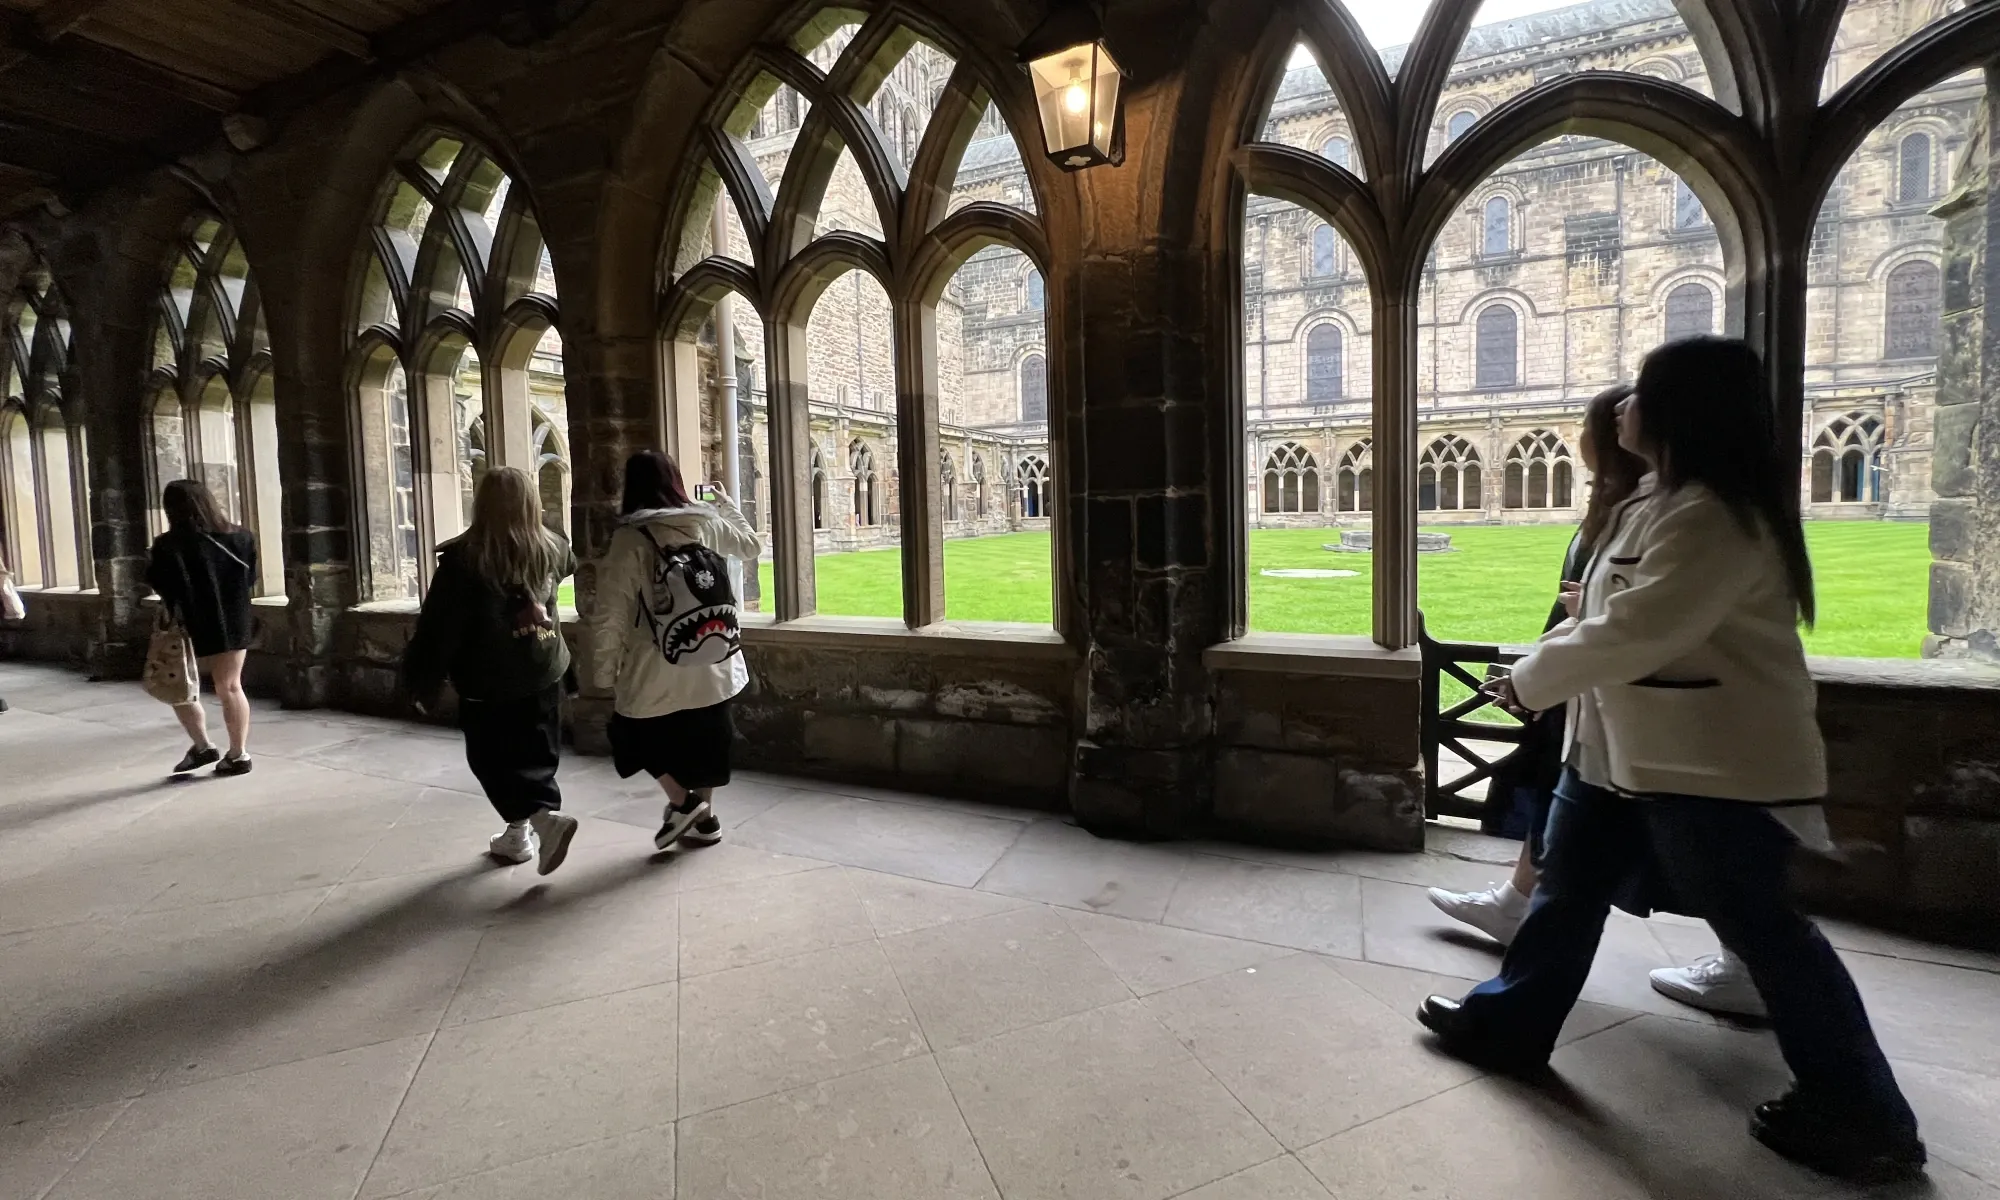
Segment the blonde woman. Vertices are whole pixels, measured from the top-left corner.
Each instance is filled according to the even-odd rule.
[[[538,859],[538,873],[547,875],[561,865],[579,824],[560,812],[561,794],[555,778],[560,757],[561,699],[570,656],[557,619],[557,587],[576,568],[569,544],[542,525],[538,492],[530,475],[514,467],[490,469],[478,485],[470,529],[438,548],[438,563],[403,668],[406,688],[420,712],[434,706],[447,677],[457,691],[467,762],[507,827],[489,841],[489,854],[512,865]]]

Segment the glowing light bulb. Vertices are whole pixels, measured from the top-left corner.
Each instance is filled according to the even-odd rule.
[[[1075,114],[1083,114],[1088,106],[1089,97],[1088,93],[1081,83],[1072,83],[1064,92],[1064,105],[1069,112]]]

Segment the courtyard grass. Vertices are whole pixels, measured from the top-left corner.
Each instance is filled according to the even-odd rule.
[[[1820,621],[1805,637],[1808,653],[1824,656],[1910,658],[1918,656],[1925,630],[1929,554],[1927,525],[1869,522],[1810,522],[1806,530],[1817,577]],[[1562,557],[1573,530],[1566,525],[1452,526],[1453,552],[1419,556],[1419,598],[1432,636],[1454,641],[1524,643],[1538,635],[1551,607]],[[1340,536],[1333,529],[1269,529],[1250,532],[1250,607],[1252,627],[1261,631],[1366,634],[1370,623],[1371,555],[1323,550]],[[1050,535],[1022,533],[949,541],[944,545],[948,619],[1050,624]],[[820,556],[816,561],[819,612],[835,615],[896,617],[901,614],[899,555],[894,548]],[[1302,569],[1356,571],[1352,577],[1282,578],[1261,574],[1267,569]],[[761,566],[764,595],[770,595],[770,565]]]

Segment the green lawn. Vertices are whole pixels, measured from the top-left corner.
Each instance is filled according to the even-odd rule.
[[[1821,622],[1805,636],[1809,653],[1828,656],[1917,657],[1924,636],[1929,556],[1927,525],[1872,522],[1814,522],[1807,529],[1817,576]],[[1452,527],[1453,553],[1419,557],[1420,602],[1433,635],[1453,640],[1513,643],[1533,640],[1549,612],[1562,557],[1572,531],[1568,526]],[[1370,555],[1327,552],[1322,545],[1339,540],[1337,530],[1255,530],[1251,532],[1251,626],[1261,631],[1365,634],[1370,626]],[[948,541],[945,546],[947,616],[956,620],[1050,623],[1050,553],[1047,533],[1024,533]],[[838,615],[897,616],[901,611],[898,550],[885,549],[823,556],[816,561],[819,612]],[[1273,578],[1261,571],[1288,568],[1351,570],[1359,574],[1342,578]],[[761,569],[765,596],[770,594],[770,565]]]

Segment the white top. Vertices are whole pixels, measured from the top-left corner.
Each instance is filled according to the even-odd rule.
[[[1663,491],[1649,475],[1636,494],[1617,509],[1583,577],[1581,616],[1557,626],[1512,671],[1513,688],[1523,705],[1540,711],[1571,702],[1564,757],[1589,782],[1623,792],[1682,794],[1777,805],[1816,800],[1826,791],[1824,748],[1817,724],[1816,695],[1798,632],[1796,605],[1776,540],[1760,525],[1748,531],[1727,506],[1700,484]]]

